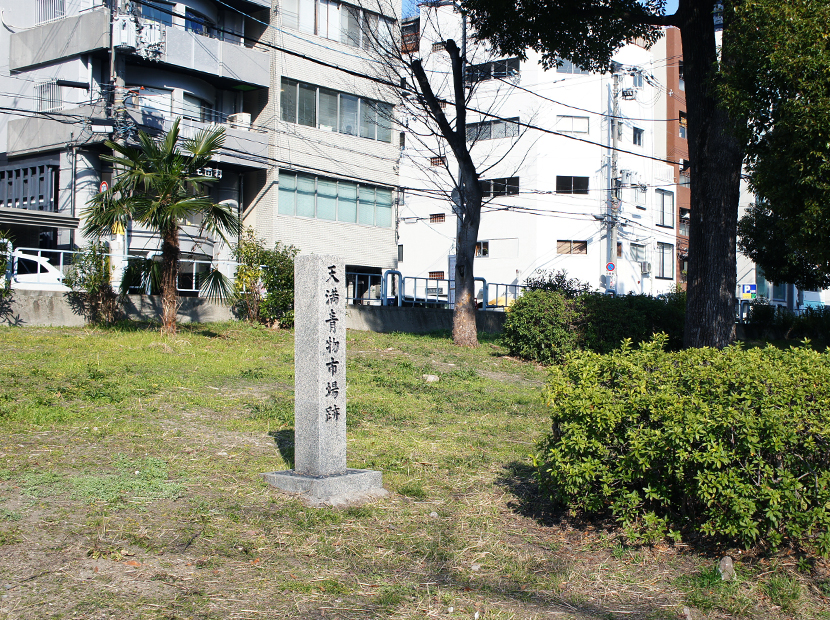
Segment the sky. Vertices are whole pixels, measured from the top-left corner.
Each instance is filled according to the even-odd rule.
[[[418,11],[417,5],[419,0],[403,0],[403,16],[406,17],[417,15]],[[666,13],[669,14],[676,12],[678,5],[678,0],[667,0]]]

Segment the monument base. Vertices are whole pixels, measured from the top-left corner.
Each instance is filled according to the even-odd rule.
[[[323,476],[307,475],[291,470],[264,473],[263,477],[267,483],[285,492],[298,495],[310,506],[347,506],[366,502],[386,496],[388,492],[382,487],[382,473],[378,471],[358,469],[347,469],[342,473]]]

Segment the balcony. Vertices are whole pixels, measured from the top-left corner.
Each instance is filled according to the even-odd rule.
[[[153,36],[151,45],[155,46],[150,55],[142,50],[142,36],[137,37],[138,45],[137,54],[170,65],[224,79],[264,87],[270,86],[270,55],[266,52],[246,47],[229,35],[223,40],[211,36],[206,32],[198,32],[175,26],[144,20],[145,30],[156,30],[160,33],[158,37]]]
[[[268,154],[269,138],[267,131],[252,128],[243,121],[237,120],[241,115],[224,116],[214,113],[213,123],[183,117],[180,122],[180,138],[192,138],[202,129],[216,125],[225,127],[225,144],[218,157],[213,160],[217,163],[227,163],[251,168],[268,169]],[[130,109],[129,114],[137,126],[151,134],[169,130],[177,117],[171,114],[161,113],[155,109]]]
[[[99,101],[94,104],[67,106],[56,109],[63,114],[72,114],[76,117],[58,117],[58,121],[47,117],[20,117],[9,120],[8,125],[7,151],[9,156],[14,157],[49,150],[60,150],[76,139],[83,138],[86,144],[99,143],[111,137],[106,134],[89,134],[84,126],[83,119],[104,118],[106,114],[103,103]],[[78,121],[74,123],[62,122],[68,118]]]
[[[102,6],[95,9],[48,22],[31,29],[10,34],[9,67],[12,72],[99,50],[108,49],[110,45],[110,11]]]

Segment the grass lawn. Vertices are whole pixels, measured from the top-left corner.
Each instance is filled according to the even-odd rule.
[[[540,396],[545,369],[507,357],[497,341],[485,339],[477,350],[455,349],[448,337],[348,332],[348,466],[381,470],[390,498],[350,509],[312,509],[264,484],[259,474],[293,466],[293,333],[233,324],[184,327],[174,340],[142,327],[114,329],[0,328],[0,618],[152,619],[389,618],[575,619],[830,618],[828,564],[821,559],[733,551],[739,580],[724,584],[713,567],[726,550],[667,544],[628,548],[610,523],[572,520],[538,498],[528,457],[548,421]],[[424,374],[439,375],[439,382],[425,382]]]

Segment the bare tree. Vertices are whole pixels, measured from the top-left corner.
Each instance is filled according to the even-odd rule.
[[[482,209],[495,193],[484,196],[480,182],[481,175],[503,162],[526,132],[516,118],[504,118],[498,111],[512,87],[511,78],[518,74],[518,66],[497,59],[484,45],[478,44],[467,49],[466,16],[454,8],[455,20],[439,20],[439,6],[456,6],[451,2],[438,2],[431,6],[422,4],[420,25],[415,36],[401,37],[399,32],[392,32],[388,24],[373,34],[371,47],[378,83],[394,86],[397,93],[397,118],[406,124],[406,139],[417,141],[417,150],[425,155],[412,162],[423,173],[419,176],[434,186],[433,193],[453,203],[458,222],[455,245],[453,339],[456,346],[477,346],[474,262]],[[432,54],[448,55],[449,63],[445,70],[429,66]],[[426,28],[435,35],[436,43],[424,49],[420,39]],[[461,45],[453,38],[443,38],[442,30],[460,32]],[[478,87],[486,79],[491,85],[485,95],[478,96]]]

